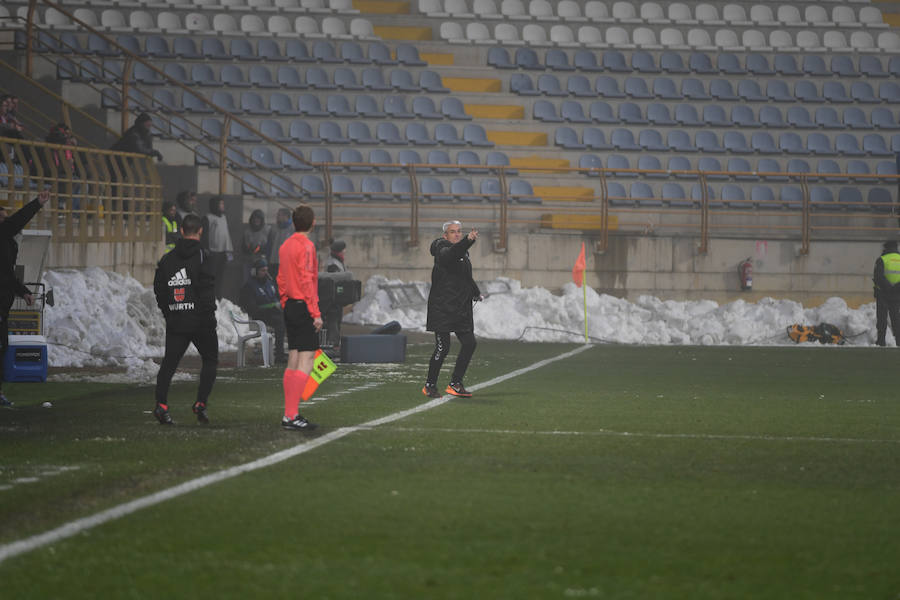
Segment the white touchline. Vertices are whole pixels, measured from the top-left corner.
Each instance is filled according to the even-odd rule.
[[[72,521],[47,532],[0,546],[0,562],[62,540],[121,517],[239,475],[273,465],[309,451],[358,431],[362,431],[403,419],[409,416],[427,411],[451,400],[452,396],[446,395],[410,409],[398,412],[355,426],[341,428],[312,440],[253,461],[204,476],[111,508],[87,517]],[[473,391],[489,387],[535,370],[552,363],[578,354],[594,346],[585,345],[565,353],[533,364],[482,383],[470,386]]]

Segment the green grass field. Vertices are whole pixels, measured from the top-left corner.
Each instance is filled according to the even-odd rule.
[[[227,479],[11,557],[0,563],[1,598],[683,598],[900,599],[900,406],[893,377],[899,355],[892,349],[800,347],[767,348],[598,346],[478,390],[472,400],[454,400],[382,425],[346,430],[426,403],[419,391],[430,345],[412,344],[404,365],[342,365],[303,413],[321,426],[312,436],[279,429],[281,406],[281,370],[221,370],[210,407],[211,426],[196,425],[190,413],[195,383],[176,383],[169,401],[178,426],[163,429],[151,418],[152,388],[89,383],[7,384],[6,390],[18,407],[0,412],[0,548],[149,494],[316,440],[328,441],[281,462]],[[573,345],[481,341],[466,383],[474,386],[579,348]]]

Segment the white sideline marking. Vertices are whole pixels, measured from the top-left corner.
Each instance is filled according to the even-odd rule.
[[[886,444],[900,444],[900,439],[878,439],[805,436],[790,436],[731,434],[698,434],[674,433],[631,432],[602,429],[591,431],[564,431],[560,430],[540,431],[464,428],[429,428],[393,427],[390,431],[422,433],[432,432],[449,433],[471,433],[495,435],[539,435],[544,436],[625,437],[665,439],[733,440],[748,441],[824,442],[829,443],[863,443]]]
[[[446,395],[410,409],[398,412],[355,426],[341,428],[311,440],[251,462],[210,474],[108,509],[87,517],[72,521],[47,532],[0,546],[0,563],[8,559],[59,541],[135,512],[239,475],[273,465],[307,452],[355,432],[368,430],[378,426],[400,420],[411,415],[424,412],[448,402],[454,396]],[[471,387],[473,391],[489,387],[563,359],[576,355],[594,346],[585,345],[565,353],[533,364]]]

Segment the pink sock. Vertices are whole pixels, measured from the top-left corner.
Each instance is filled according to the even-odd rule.
[[[301,371],[295,370],[285,369],[283,378],[284,398],[284,415],[290,419],[294,418],[299,412],[299,405],[303,391],[305,387],[308,376]]]

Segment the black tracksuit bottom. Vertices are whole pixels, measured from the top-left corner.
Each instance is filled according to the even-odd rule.
[[[215,328],[189,332],[166,332],[165,347],[165,354],[158,373],[155,394],[157,404],[167,404],[167,396],[171,381],[181,359],[192,342],[197,349],[202,359],[199,387],[197,393],[197,402],[206,404],[216,378],[218,359],[218,340]]]
[[[461,383],[465,374],[476,347],[476,340],[473,332],[455,332],[461,346],[450,381],[454,383]],[[426,383],[436,384],[439,373],[444,361],[450,350],[450,332],[435,332],[435,348],[430,360]]]
[[[886,333],[888,317],[890,317],[890,323],[892,332],[894,336],[896,345],[900,345],[900,298],[894,296],[888,293],[875,292],[876,306],[876,328],[877,336],[876,345],[881,346],[886,346]]]

